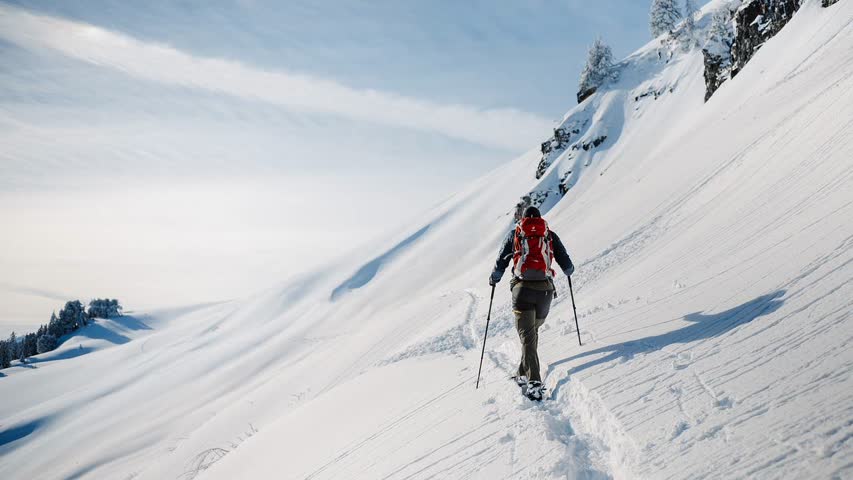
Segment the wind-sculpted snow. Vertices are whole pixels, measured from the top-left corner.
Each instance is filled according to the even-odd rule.
[[[130,339],[81,356],[4,370],[0,408],[0,478],[283,479],[570,478],[847,478],[853,475],[853,358],[849,353],[853,335],[853,195],[853,2],[840,2],[826,10],[812,0],[705,104],[702,54],[696,50],[659,56],[656,40],[621,62],[621,79],[584,101],[603,110],[590,113],[589,139],[607,134],[607,141],[570,159],[567,149],[538,181],[534,174],[542,156],[538,148],[479,180],[380,245],[369,246],[337,263],[252,298],[141,319],[152,329],[118,333]],[[491,291],[486,283],[500,243],[512,224],[512,208],[521,196],[557,180],[571,168],[571,187],[548,207],[547,221],[562,239],[578,268],[572,279],[583,346],[579,346],[567,281],[560,277],[551,314],[540,332],[540,356],[549,398],[540,405],[525,400],[510,379],[520,355],[506,277],[496,288],[479,390],[474,388]],[[328,294],[341,286],[347,293],[331,301]],[[712,2],[702,12],[703,17],[723,2]]]
[[[373,279],[379,271],[383,264],[391,260],[410,245],[416,241],[429,230],[430,225],[426,225],[378,257],[370,261],[360,268],[347,280],[333,290],[330,298],[334,301],[347,291],[361,288]]]

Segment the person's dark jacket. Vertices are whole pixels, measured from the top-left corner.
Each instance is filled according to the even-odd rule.
[[[506,235],[489,281],[494,284],[498,283],[502,277],[504,272],[512,260],[514,252],[513,249],[515,228]],[[553,252],[555,260],[562,270],[567,276],[571,276],[574,270],[574,266],[563,244],[557,234],[549,229],[549,235],[552,242]]]

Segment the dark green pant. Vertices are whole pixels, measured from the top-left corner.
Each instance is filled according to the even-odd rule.
[[[527,377],[529,381],[541,381],[538,354],[538,330],[544,323],[549,311],[554,292],[551,282],[520,282],[512,286],[513,310],[515,315],[517,331],[521,342],[522,352],[521,359],[518,370],[518,375]]]

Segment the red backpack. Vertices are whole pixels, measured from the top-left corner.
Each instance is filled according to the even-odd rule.
[[[514,236],[513,247],[514,252],[513,257],[514,264],[513,271],[514,276],[522,280],[544,280],[553,278],[555,274],[551,267],[553,260],[553,253],[552,242],[547,224],[543,218],[526,217],[517,224]]]

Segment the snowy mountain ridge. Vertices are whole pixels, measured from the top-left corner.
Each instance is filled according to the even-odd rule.
[[[381,245],[365,248],[347,261],[242,300],[182,311],[153,313],[127,342],[28,370],[12,368],[0,382],[2,392],[28,392],[0,405],[0,475],[4,478],[386,478],[843,478],[853,474],[853,433],[851,287],[853,272],[853,200],[849,187],[853,172],[853,4],[842,1],[826,9],[815,0],[804,2],[793,19],[705,104],[704,58],[700,50],[665,49],[658,38],[621,62],[619,78],[568,112],[560,126],[571,137],[545,154],[537,148],[480,179]],[[573,279],[583,346],[578,346],[566,279],[559,279],[552,312],[540,334],[540,355],[551,397],[541,405],[531,404],[507,379],[519,355],[506,279],[497,286],[480,389],[473,389],[490,294],[486,281],[501,239],[512,224],[513,207],[524,194],[540,204],[578,266]],[[700,14],[703,21],[726,1],[709,3]]]
[[[541,145],[542,158],[536,168],[536,178],[542,180],[529,195],[531,203],[547,211],[570,189],[577,184],[585,169],[599,158],[603,158],[602,150],[632,143],[619,141],[627,125],[657,125],[669,116],[678,117],[680,112],[654,110],[660,112],[658,118],[637,122],[651,105],[665,102],[680,88],[689,88],[691,97],[679,96],[674,103],[681,108],[697,109],[697,101],[692,97],[696,71],[697,53],[701,59],[703,49],[719,47],[711,41],[712,20],[715,15],[731,19],[746,7],[762,4],[761,0],[744,2],[740,0],[717,0],[707,4],[693,16],[692,31],[684,32],[685,25],[681,24],[671,34],[658,37],[615,65],[612,80],[599,87],[597,92],[587,94],[579,105],[567,112],[551,137]],[[614,152],[607,155],[611,159],[623,158],[624,154]],[[643,157],[654,152],[632,152],[632,156]],[[731,30],[731,42],[738,39],[736,32]],[[603,175],[607,168],[603,167],[598,174]],[[714,92],[708,91],[706,99]]]

